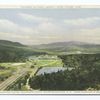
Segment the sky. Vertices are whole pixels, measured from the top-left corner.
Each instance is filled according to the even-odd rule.
[[[0,39],[4,40],[8,40],[16,42],[19,42],[23,44],[30,45],[44,44],[56,42],[78,41],[83,42],[93,43],[100,44],[100,8],[75,8],[67,8],[63,9],[63,8],[56,9],[52,8],[46,9],[37,8],[39,9],[33,8],[8,8],[1,8],[0,11]]]

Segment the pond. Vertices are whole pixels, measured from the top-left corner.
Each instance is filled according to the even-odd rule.
[[[38,75],[45,74],[43,73],[48,73],[57,72],[62,70],[63,71],[67,69],[68,68],[60,67],[44,67],[38,71],[37,74]]]

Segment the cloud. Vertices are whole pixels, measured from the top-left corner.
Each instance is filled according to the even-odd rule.
[[[18,26],[16,24],[6,19],[0,19],[0,31],[8,31],[6,32],[11,31],[15,31],[16,28],[17,30]]]
[[[97,43],[98,44],[99,43],[100,45],[100,37],[99,39],[100,35],[100,17],[95,17],[91,16],[93,17],[80,18],[74,19],[67,19],[63,21],[65,25],[66,29],[66,33],[65,37],[62,38],[65,40],[74,41],[78,41],[92,43]]]
[[[94,26],[94,28],[98,26],[99,23],[97,22],[100,22],[100,17],[88,17],[86,18],[71,19],[65,19],[64,22],[66,24],[70,26],[70,25],[75,27],[76,29],[77,27],[80,28],[78,27],[85,28],[93,28]]]
[[[51,22],[49,21],[47,22],[42,20],[41,23],[35,26],[32,27],[26,26],[27,27],[23,26],[19,25],[21,24],[16,24],[16,23],[10,20],[6,19],[0,19],[0,38],[3,39],[9,40],[16,41],[20,42],[24,44],[32,44],[45,43],[45,41],[51,42],[52,40],[53,38],[53,40],[57,38],[55,33],[57,32],[58,28],[58,26],[57,26]]]
[[[58,27],[60,26],[55,24],[57,23],[49,22],[44,22],[40,24],[37,26],[38,33],[39,32],[41,32],[45,34],[54,34],[59,33],[59,32],[61,28],[62,27]]]
[[[27,42],[30,38],[30,34],[34,33],[33,32],[33,29],[28,27],[21,26],[17,24],[10,20],[6,19],[0,19],[0,39],[4,39],[14,41],[16,41],[27,44],[29,43]]]
[[[22,34],[25,33],[23,34],[27,33],[31,33],[33,30],[29,27],[22,26],[13,22],[13,21],[6,19],[0,19],[0,32],[3,32],[12,33]]]
[[[77,31],[78,30],[74,30],[72,33],[65,36],[66,40],[69,36],[70,42],[71,40],[74,41],[79,41],[83,42],[92,43],[100,44],[100,28],[95,28],[93,29],[80,29]]]
[[[8,40],[22,42],[20,43],[27,44],[31,44],[29,45],[38,44],[55,42],[68,41],[78,41],[87,42],[96,43],[100,43],[100,24],[100,17],[92,17],[81,18],[69,19],[56,19],[52,17],[52,18],[47,17],[43,17],[30,14],[25,13],[21,12],[23,13],[18,13],[16,14],[18,18],[19,18],[21,22],[17,22],[17,23],[12,20],[6,19],[0,19],[0,39],[4,39]],[[26,25],[20,24],[20,23],[24,22],[21,20],[24,20]]]
[[[19,13],[18,15],[23,19],[29,22],[31,22],[31,21],[40,23],[43,22],[47,22],[53,19],[45,17],[42,17],[38,16],[29,14],[23,13]]]
[[[17,24],[10,20],[6,19],[0,19],[0,32],[14,33],[20,34],[25,33],[23,34],[28,33],[29,33],[33,31],[31,28],[27,27],[21,26],[18,24]]]

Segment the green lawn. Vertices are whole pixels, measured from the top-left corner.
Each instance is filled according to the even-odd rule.
[[[57,67],[55,66],[59,67],[62,67],[62,63],[61,60],[37,60],[35,61],[36,65],[36,66],[47,67]]]

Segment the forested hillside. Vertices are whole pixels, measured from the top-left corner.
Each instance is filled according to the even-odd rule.
[[[59,71],[56,73],[46,74],[42,75],[38,75],[34,77],[30,78],[29,85],[30,83],[31,88],[35,89],[46,90],[100,90],[100,54],[75,54],[73,55],[63,55],[59,56],[62,60],[64,64],[64,67],[67,67],[67,70],[63,71]],[[72,69],[73,70],[69,70],[70,66]]]
[[[68,67],[79,68],[86,68],[87,70],[87,68],[91,70],[93,69],[91,68],[95,68],[100,66],[100,54],[72,54],[68,55],[60,55],[59,58],[61,58],[63,63],[64,63],[64,67],[70,68]]]
[[[3,40],[1,40],[0,43],[0,62],[16,62],[25,61],[27,57],[32,55],[35,54],[33,55],[46,54],[43,52],[35,51],[27,46],[21,44],[16,42],[7,41]]]

